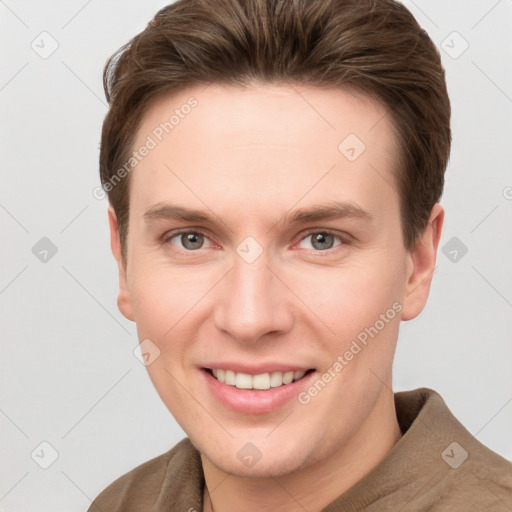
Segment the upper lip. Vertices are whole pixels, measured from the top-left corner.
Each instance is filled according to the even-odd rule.
[[[285,363],[272,362],[257,364],[258,365],[236,362],[213,362],[202,365],[203,368],[212,369],[216,369],[231,370],[238,373],[238,372],[254,375],[266,373],[270,373],[278,371],[282,372],[295,371],[306,371],[314,368],[310,366],[300,365]]]

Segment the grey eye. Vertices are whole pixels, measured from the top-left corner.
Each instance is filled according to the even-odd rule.
[[[315,233],[317,234],[310,235],[313,246],[315,250],[323,250],[332,248],[334,245],[334,240],[335,236],[331,234],[325,233]]]
[[[331,249],[334,247],[343,243],[342,239],[338,235],[327,232],[320,231],[311,233],[301,240],[300,247],[306,249],[313,249],[319,251],[323,251]]]
[[[189,250],[193,250],[201,248],[204,242],[204,235],[200,233],[189,232],[185,233],[182,233],[176,236],[180,237],[180,241],[183,247]]]

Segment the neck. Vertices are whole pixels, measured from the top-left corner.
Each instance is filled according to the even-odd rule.
[[[204,512],[237,512],[241,510],[248,512],[264,511],[287,512],[320,511],[353,486],[382,461],[401,436],[396,414],[392,393],[385,393],[385,399],[375,407],[357,433],[329,456],[314,464],[294,472],[277,477],[259,478],[240,477],[228,474],[204,459],[202,464],[206,483],[204,493]]]

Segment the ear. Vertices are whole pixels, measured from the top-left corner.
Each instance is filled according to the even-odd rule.
[[[416,317],[423,309],[425,305],[430,291],[430,287],[436,263],[437,249],[439,244],[444,218],[444,210],[438,202],[432,209],[428,223],[412,249],[408,252],[407,259],[407,278],[401,320],[410,320]]]
[[[129,320],[134,321],[133,311],[127,281],[127,265],[121,247],[117,217],[113,208],[110,204],[108,210],[108,215],[110,230],[111,250],[117,262],[119,271],[119,292],[117,302],[120,312]]]

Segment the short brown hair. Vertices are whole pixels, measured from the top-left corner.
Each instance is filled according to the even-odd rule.
[[[397,135],[400,154],[397,171],[397,182],[401,205],[401,217],[405,247],[411,248],[428,221],[431,209],[441,197],[451,144],[450,105],[440,55],[434,44],[409,11],[401,4],[392,0],[179,0],[159,11],[146,28],[110,57],[104,69],[104,88],[110,107],[103,124],[100,154],[100,173],[102,184],[117,215],[123,251],[125,255],[129,206],[129,177],[114,183],[115,174],[130,157],[131,148],[143,114],[154,101],[163,95],[195,85],[214,82],[244,86],[254,82],[294,83],[322,87],[335,87],[363,92],[379,100],[386,107]]]

